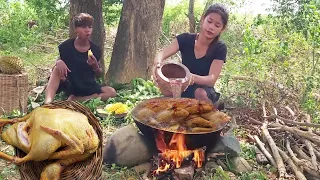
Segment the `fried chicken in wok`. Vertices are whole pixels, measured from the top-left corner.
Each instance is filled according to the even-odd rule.
[[[204,101],[200,101],[195,99],[183,98],[156,98],[154,99],[147,100],[137,105],[132,112],[133,117],[137,119],[141,122],[154,128],[162,130],[179,132],[184,133],[201,133],[212,132],[217,130],[223,127],[231,118],[226,114],[217,110],[212,104]]]

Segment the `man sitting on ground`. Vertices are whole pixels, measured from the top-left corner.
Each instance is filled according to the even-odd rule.
[[[99,65],[99,61],[101,57],[101,51],[99,47],[89,40],[92,33],[93,17],[90,15],[85,13],[81,13],[74,18],[74,23],[76,35],[76,38],[69,39],[65,41],[58,46],[59,50],[59,57],[57,60],[50,77],[46,90],[45,104],[47,104],[52,102],[56,93],[62,90],[69,96],[67,100],[76,101],[82,101],[99,97],[104,101],[111,97],[116,97],[116,91],[112,88],[108,86],[101,87],[96,81],[94,77],[100,77],[102,74],[102,70]]]

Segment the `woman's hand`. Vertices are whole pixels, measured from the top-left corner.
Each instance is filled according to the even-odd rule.
[[[160,69],[160,63],[156,62],[154,62],[154,64],[152,68],[152,78],[156,86],[158,86],[158,84],[156,74],[159,67]]]
[[[71,72],[63,60],[59,60],[57,61],[56,62],[56,66],[58,73],[61,78],[61,79],[65,79],[67,76],[68,72]]]
[[[195,83],[195,79],[194,81],[195,75],[191,73],[191,74],[188,84],[183,91],[186,91],[187,88]]]

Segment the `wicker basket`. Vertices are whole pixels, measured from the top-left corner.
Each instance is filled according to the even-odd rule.
[[[28,77],[27,73],[10,75],[6,74],[1,74],[0,72],[0,115],[11,112],[14,110],[19,110],[23,113],[27,112],[28,90]]]
[[[87,107],[84,106],[79,103],[70,101],[58,101],[60,102],[55,102],[48,105],[41,106],[44,107],[53,109],[57,108],[61,108],[73,110],[85,114],[88,118],[89,122],[96,131],[100,141],[99,146],[96,152],[91,157],[84,161],[78,162],[66,167],[62,173],[60,179],[63,180],[100,180],[102,177],[102,163],[103,159],[102,154],[102,147],[103,135],[101,127],[98,120]],[[42,171],[44,167],[53,161],[44,161],[37,162],[33,161],[30,161],[19,166],[19,171],[22,179],[29,180],[35,180],[39,179]],[[25,153],[19,149],[15,148],[15,152],[18,157],[21,157],[25,156]]]

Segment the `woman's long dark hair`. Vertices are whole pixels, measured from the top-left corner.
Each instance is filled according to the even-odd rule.
[[[229,13],[227,9],[223,4],[217,3],[210,6],[209,7],[206,11],[203,16],[203,19],[207,17],[210,13],[216,13],[220,15],[222,20],[223,26],[224,29],[227,26],[229,17]],[[215,49],[216,45],[219,40],[220,37],[220,33],[210,44],[207,51],[207,54]]]

